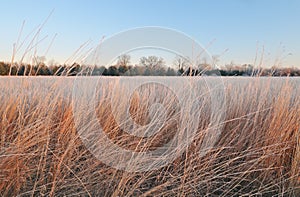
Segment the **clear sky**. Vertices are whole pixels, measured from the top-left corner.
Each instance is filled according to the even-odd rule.
[[[178,30],[189,35],[205,46],[212,42],[207,51],[214,55],[222,54],[224,50],[229,49],[220,58],[220,64],[231,63],[253,63],[258,49],[258,54],[262,54],[262,46],[265,50],[264,63],[269,66],[279,58],[284,66],[300,66],[300,0],[294,0],[175,0],[111,0],[103,1],[79,0],[75,1],[65,0],[38,1],[34,0],[10,0],[1,2],[0,19],[0,61],[10,61],[13,45],[17,40],[23,21],[25,20],[21,41],[37,26],[44,21],[54,8],[54,11],[40,33],[38,39],[48,36],[37,47],[37,55],[44,55],[53,37],[57,35],[47,55],[47,61],[54,59],[58,62],[64,62],[85,42],[90,40],[92,45],[97,45],[103,36],[110,36],[121,31],[132,28],[146,26],[162,26]],[[23,53],[21,48],[18,57],[19,59]]]

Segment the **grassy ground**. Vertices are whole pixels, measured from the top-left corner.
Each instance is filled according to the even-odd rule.
[[[204,156],[200,158],[199,153],[204,137],[203,133],[209,128],[209,119],[205,111],[201,111],[201,115],[196,137],[182,155],[161,169],[144,172],[129,172],[118,170],[106,165],[100,161],[86,148],[78,134],[75,126],[72,105],[72,97],[68,92],[72,87],[72,78],[0,78],[0,87],[0,195],[5,196],[56,196],[71,195],[94,196],[243,196],[259,195],[266,196],[278,195],[289,196],[300,196],[300,79],[252,78],[233,78],[225,79],[226,105],[226,119],[222,123],[223,127],[221,135],[214,147]],[[97,111],[99,121],[110,139],[121,146],[125,146],[129,149],[143,151],[154,149],[169,140],[177,129],[176,123],[172,122],[148,142],[139,143],[145,139],[124,135],[113,117],[111,106],[104,102],[100,102]],[[141,124],[146,124],[149,106],[145,104],[145,97],[142,95],[133,97],[130,110],[135,120]],[[200,107],[199,110],[208,110]],[[104,89],[109,90],[109,86]]]

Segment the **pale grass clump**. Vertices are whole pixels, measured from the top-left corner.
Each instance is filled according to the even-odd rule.
[[[207,113],[210,107],[203,107],[198,133],[193,142],[179,158],[159,170],[135,173],[118,170],[104,164],[93,156],[84,145],[76,130],[73,116],[71,91],[73,79],[69,77],[53,78],[15,78],[9,77],[0,79],[1,104],[0,109],[0,194],[4,196],[62,196],[66,195],[93,196],[239,196],[261,195],[266,196],[278,195],[289,196],[300,196],[300,83],[299,79],[235,78],[224,79],[226,90],[226,120],[222,122],[223,130],[214,147],[203,157],[199,156],[200,148],[210,120]],[[154,149],[169,139],[156,139],[149,142],[139,143],[143,139],[130,137],[121,132],[111,113],[111,106],[104,102],[100,102],[96,112],[105,131],[112,141],[129,149],[144,150]],[[133,96],[130,111],[134,119],[141,124],[146,124],[149,107],[146,102],[147,96]],[[177,128],[176,121],[168,124],[162,134],[158,134],[159,138],[170,138]]]

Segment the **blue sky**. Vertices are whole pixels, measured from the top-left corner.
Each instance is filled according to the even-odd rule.
[[[148,26],[162,26],[178,30],[189,35],[205,46],[212,42],[207,50],[213,55],[222,54],[225,49],[229,50],[220,57],[220,64],[233,63],[253,63],[257,49],[260,56],[264,46],[264,65],[271,66],[279,58],[284,66],[300,66],[300,27],[299,23],[300,15],[300,1],[296,0],[223,0],[197,0],[183,1],[175,0],[171,1],[163,0],[127,0],[93,1],[89,0],[75,1],[68,0],[63,1],[55,0],[50,1],[20,0],[1,1],[0,22],[0,61],[10,61],[13,45],[17,40],[24,19],[25,24],[21,40],[25,38],[33,29],[44,21],[54,8],[54,11],[40,33],[39,38],[49,36],[36,47],[37,55],[44,55],[53,37],[57,35],[47,55],[47,61],[54,59],[58,62],[65,62],[84,42],[91,40],[91,45],[97,45],[103,36],[108,37],[121,31],[137,27]],[[17,58],[23,54],[21,49]]]

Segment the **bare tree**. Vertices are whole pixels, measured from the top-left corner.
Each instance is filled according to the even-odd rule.
[[[131,57],[129,56],[131,55],[125,54],[121,55],[118,57],[118,59],[117,66],[121,67],[125,67],[129,66]]]
[[[161,67],[165,66],[165,62],[163,58],[155,56],[149,56],[147,57],[142,57],[140,60],[140,64],[143,66],[147,67],[151,69],[161,68]]]
[[[173,62],[174,67],[178,69],[179,70],[183,70],[187,69],[190,65],[191,64],[189,60],[189,58],[187,58],[180,56],[176,56]]]

